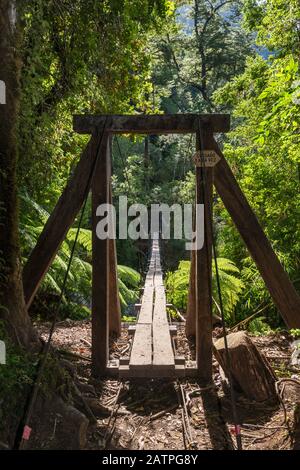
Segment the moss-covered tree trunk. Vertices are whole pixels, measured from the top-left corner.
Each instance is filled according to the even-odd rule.
[[[20,32],[17,19],[17,0],[0,0],[0,80],[5,83],[6,93],[6,102],[0,105],[0,318],[4,319],[9,332],[14,341],[28,348],[36,341],[34,331],[25,307],[21,277],[21,269],[19,249],[16,175],[17,155],[17,127],[19,108],[19,78],[21,65],[18,53],[20,41]]]

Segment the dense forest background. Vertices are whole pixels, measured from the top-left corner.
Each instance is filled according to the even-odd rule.
[[[20,253],[24,264],[88,140],[72,131],[72,114],[93,113],[181,113],[229,112],[232,117],[232,132],[217,138],[240,184],[280,259],[295,285],[299,289],[300,215],[299,89],[300,11],[298,1],[272,0],[204,0],[182,1],[154,0],[59,0],[30,0],[16,3],[19,16],[20,97],[16,131],[18,154],[16,187],[18,192]],[[129,201],[150,204],[154,202],[179,203],[192,202],[194,195],[194,170],[192,160],[195,144],[193,136],[170,135],[132,138],[118,137],[113,140],[113,195],[116,203],[119,195],[126,194]],[[251,332],[261,333],[284,326],[258,272],[220,200],[216,193],[214,199],[214,219],[227,322],[232,325],[256,312],[263,312],[247,325]],[[75,259],[73,263],[60,316],[76,319],[88,318],[90,314],[91,264],[90,202],[88,201]],[[145,266],[146,248],[123,240],[117,242],[120,292],[123,315],[130,319]],[[186,307],[190,262],[182,241],[173,240],[164,247],[166,279],[169,299],[184,313]],[[51,318],[52,307],[57,300],[78,221],[76,221],[54,262],[31,309],[34,318]],[[2,284],[7,276],[5,255],[0,253]]]
[[[300,5],[297,0],[0,0],[0,78],[7,86],[7,105],[0,104],[0,340],[4,339],[7,347],[7,367],[0,367],[0,442],[13,442],[39,362],[41,343],[34,325],[53,320],[80,218],[76,218],[28,312],[23,298],[22,269],[62,191],[88,142],[88,136],[77,135],[72,128],[73,114],[231,113],[231,133],[216,136],[239,183],[296,289],[300,289]],[[195,200],[195,180],[193,159],[196,143],[193,135],[170,135],[164,136],[113,137],[112,186],[114,203],[118,205],[118,196],[127,195],[129,203],[189,203]],[[228,328],[244,320],[244,327],[256,335],[286,328],[257,269],[219,197],[215,192],[213,219],[226,321]],[[59,320],[89,320],[91,312],[91,202],[88,198],[74,257],[59,311]],[[117,240],[118,276],[123,319],[131,322],[146,268],[148,244],[129,240]],[[162,244],[163,264],[168,301],[174,304],[181,316],[186,314],[191,254],[186,251],[183,240],[172,240]],[[59,384],[67,396],[65,375],[55,355],[50,354],[46,364],[41,389],[57,392]],[[213,267],[213,306],[215,315],[220,313]],[[291,332],[299,337],[300,329]]]

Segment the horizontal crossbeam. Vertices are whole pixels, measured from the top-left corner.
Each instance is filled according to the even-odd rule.
[[[213,133],[221,133],[230,131],[230,114],[165,114],[163,115],[75,115],[73,118],[73,127],[76,132],[82,134],[91,134],[97,128],[102,128],[106,122],[107,132],[130,134],[128,133],[154,134],[177,133],[194,133],[199,129],[199,120],[201,125],[208,125]]]

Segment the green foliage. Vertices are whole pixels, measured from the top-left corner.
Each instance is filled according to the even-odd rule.
[[[23,259],[27,257],[75,165],[87,139],[72,132],[72,114],[88,112],[97,113],[195,112],[218,111],[232,111],[233,131],[229,134],[224,147],[226,158],[281,261],[295,285],[299,286],[300,244],[300,211],[299,170],[300,166],[299,139],[300,114],[299,107],[299,6],[297,0],[250,0],[230,2],[200,0],[181,2],[170,2],[165,0],[83,1],[31,0],[23,3],[24,39],[23,49],[22,96],[19,137],[20,156],[18,172],[21,188],[21,235]],[[113,196],[127,195],[129,204],[139,202],[189,203],[193,201],[195,190],[194,166],[192,160],[195,144],[193,136],[149,136],[147,155],[144,137],[133,138],[121,137],[113,141]],[[257,270],[219,198],[214,195],[214,219],[227,320],[231,322],[241,320],[270,302],[270,297]],[[65,314],[78,318],[85,315],[90,306],[91,264],[90,199],[88,205],[68,283],[64,307]],[[139,275],[128,270],[127,265],[143,271],[144,255],[131,240],[117,240],[120,296],[123,312],[136,301]],[[44,292],[59,292],[78,224],[76,220],[43,283]],[[176,272],[167,275],[173,303],[182,308],[186,308],[189,265],[183,260]],[[185,256],[177,244],[172,242],[166,252],[166,265],[170,270]],[[274,305],[265,312],[268,324],[278,327],[278,313]],[[266,327],[262,319],[255,319],[250,327],[261,331]],[[214,275],[214,300],[218,302]]]
[[[91,263],[91,253],[92,247],[90,230],[81,228],[77,240],[77,248],[73,258],[66,287],[64,302],[61,308],[60,313],[63,318],[69,317],[77,320],[90,317],[92,268]],[[49,213],[27,195],[29,194],[21,194],[22,205],[20,227],[24,262],[35,245],[38,237],[42,230],[45,223],[49,217]],[[69,260],[72,248],[78,228],[74,227],[69,230],[68,234],[43,281],[41,288],[44,293],[59,295]],[[124,311],[132,304],[136,302],[138,298],[138,289],[141,278],[139,273],[130,267],[119,265],[118,270],[119,286],[121,306]],[[48,308],[50,311],[55,309],[55,305],[50,304],[48,299]]]
[[[226,320],[230,323],[233,319],[234,310],[238,302],[244,287],[244,283],[239,277],[239,270],[232,261],[224,258],[217,258],[223,303]],[[189,285],[190,265],[190,261],[180,261],[177,271],[169,272],[166,277],[167,296],[169,302],[174,304],[178,308],[186,310],[187,306]],[[213,280],[212,289],[213,287],[214,308],[217,314],[219,314],[218,296],[215,272],[215,267],[213,267]]]
[[[176,25],[168,28],[163,37],[154,38],[156,54],[154,64],[154,83],[161,102],[161,108],[168,112],[210,112],[216,108],[211,98],[214,91],[243,70],[245,61],[245,57],[252,54],[250,35],[241,28],[241,1],[225,2],[221,0],[195,0],[183,2],[182,8],[178,8]]]
[[[141,277],[139,273],[130,267],[118,265],[118,270],[119,292],[122,311],[125,311],[135,303],[136,303],[139,297],[139,288],[141,280]]]
[[[150,106],[148,97],[151,92],[150,69],[151,55],[147,46],[149,35],[160,30],[163,24],[172,21],[173,3],[167,0],[125,0],[121,1],[109,0],[30,0],[19,4],[24,29],[22,55],[23,64],[21,82],[21,107],[19,133],[20,158],[18,168],[19,178],[31,196],[44,206],[50,209],[56,201],[87,139],[74,133],[72,129],[72,115],[76,113],[132,113],[138,111],[147,111]]]
[[[187,305],[188,287],[189,282],[190,262],[188,261],[180,261],[179,265],[177,270],[173,272],[168,272],[166,276],[165,283],[167,291],[167,300],[178,308],[186,309]]]
[[[298,55],[300,41],[299,32],[299,24],[300,6],[298,0],[268,0],[264,1],[256,0],[244,0],[244,26],[257,34],[257,41],[258,45],[265,47],[272,51],[277,55],[285,55],[291,52],[296,56]]]
[[[0,339],[5,341],[6,347],[6,365],[0,365],[0,436],[5,436],[4,441],[10,434],[14,437],[15,431],[21,420],[27,400],[36,376],[38,364],[40,359],[39,355],[35,353],[28,353],[13,343],[7,335],[2,321],[0,321]],[[69,373],[61,366],[57,356],[50,353],[47,358],[44,369],[39,391],[45,396],[53,397],[53,393],[59,393],[67,400],[71,400],[71,386],[72,382]]]
[[[136,317],[132,316],[128,316],[124,315],[123,314],[122,319],[123,322],[134,323],[136,322]]]
[[[0,320],[0,339],[5,341],[6,347],[6,365],[0,365],[0,431],[4,431],[2,427],[6,425],[6,418],[10,417],[13,422],[18,416],[20,410],[21,412],[24,396],[24,390],[29,390],[34,376],[35,366],[33,358],[22,350],[11,343],[6,334],[3,322]]]
[[[292,329],[291,328],[290,333],[295,339],[300,338],[300,329]]]
[[[247,327],[247,330],[251,333],[258,336],[262,335],[266,335],[272,331],[270,327],[266,321],[264,317],[259,317],[254,319],[250,322],[249,323]]]
[[[300,113],[299,102],[299,36],[298,31],[299,5],[297,1],[269,0],[262,2],[250,0],[244,4],[245,13],[244,20],[247,27],[257,33],[257,43],[259,47],[267,47],[266,53],[247,60],[245,71],[228,83],[214,94],[215,101],[221,106],[231,107],[235,125],[224,148],[225,154],[250,204],[254,209],[281,262],[297,288],[298,286],[300,259],[300,210],[299,173],[300,163],[299,140]],[[251,313],[260,305],[269,303],[269,295],[254,264],[238,241],[237,236],[227,213],[222,207],[218,206],[219,216],[226,222],[218,232],[222,252],[240,267],[246,287],[240,306],[240,316],[246,316]],[[278,314],[276,308],[272,307],[267,311],[269,323],[273,326],[278,326]]]

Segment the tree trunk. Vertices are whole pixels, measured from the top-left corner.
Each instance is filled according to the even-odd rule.
[[[25,307],[21,277],[21,269],[19,251],[18,228],[17,193],[16,182],[17,148],[17,123],[19,108],[19,79],[21,63],[18,54],[21,37],[17,22],[16,0],[0,0],[0,80],[5,83],[6,93],[6,104],[0,104],[0,318],[4,319],[9,333],[13,340],[26,347],[37,342],[35,334]]]
[[[249,399],[257,401],[263,401],[276,398],[275,385],[276,377],[269,363],[262,353],[261,354],[255,345],[245,332],[241,331],[236,333],[232,333],[227,336],[230,360],[230,364],[232,377],[235,387],[243,392]],[[228,377],[228,366],[226,358],[226,353],[224,343],[224,339],[222,337],[214,343],[214,355]]]

